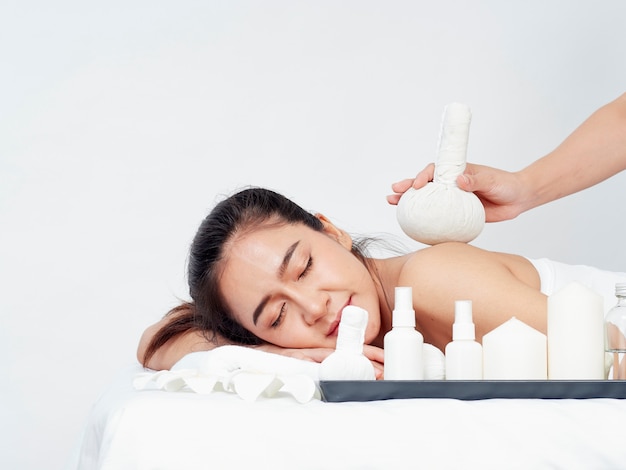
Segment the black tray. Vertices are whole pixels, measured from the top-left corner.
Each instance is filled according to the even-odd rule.
[[[335,381],[320,381],[322,400],[327,402],[368,401],[394,399],[427,398],[448,398],[464,400],[477,400],[498,398],[549,399],[575,399],[608,398],[626,399],[626,380],[590,380],[586,381],[562,380],[533,380],[529,381],[515,380],[491,380],[469,381],[440,380],[404,381],[393,380],[359,381],[339,380]]]

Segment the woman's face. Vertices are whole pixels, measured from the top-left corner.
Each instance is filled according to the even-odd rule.
[[[341,313],[346,305],[355,305],[368,310],[369,319],[365,337],[366,342],[372,341],[377,335],[380,328],[379,300],[375,284],[367,269],[350,251],[351,243],[349,236],[322,217],[325,227],[322,233],[301,224],[268,225],[235,236],[226,249],[223,274],[220,280],[220,288],[237,321],[260,338],[276,345],[289,348],[335,347]]]

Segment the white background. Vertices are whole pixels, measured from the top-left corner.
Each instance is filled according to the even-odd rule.
[[[187,296],[185,274],[187,249],[198,224],[219,197],[249,184],[275,188],[311,210],[321,212],[355,235],[389,234],[412,247],[420,247],[403,236],[385,199],[391,183],[413,175],[434,158],[442,110],[451,101],[467,102],[473,111],[468,160],[516,171],[553,149],[593,111],[626,91],[626,3],[622,1],[533,0],[524,2],[476,1],[121,1],[4,1],[0,7],[0,408],[0,468],[58,469],[66,463],[92,404],[117,371],[133,363],[140,332]],[[542,207],[509,222],[488,225],[474,244],[485,248],[626,271],[624,208],[626,173],[588,190]]]

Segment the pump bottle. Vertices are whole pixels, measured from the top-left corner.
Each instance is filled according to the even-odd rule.
[[[482,351],[482,345],[475,341],[475,327],[472,317],[472,302],[469,300],[457,300],[455,303],[455,319],[452,330],[452,342],[448,343],[445,349],[446,380],[482,380],[483,376]]]
[[[384,336],[384,380],[422,380],[424,376],[423,355],[423,347],[424,343],[422,334],[416,330],[415,313],[413,308],[412,293],[412,287],[396,287],[394,309],[392,313],[392,329]]]
[[[364,336],[368,320],[368,312],[360,307],[349,305],[343,309],[339,326],[335,351],[328,356],[320,365],[319,374],[320,380],[375,380],[375,373],[373,365],[363,353]]]

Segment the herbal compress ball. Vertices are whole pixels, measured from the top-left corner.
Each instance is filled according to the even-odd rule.
[[[456,178],[465,171],[467,147],[471,114],[469,107],[459,103],[450,103],[444,110],[433,182],[429,183],[417,190],[412,188],[403,194],[397,206],[397,219],[403,231],[414,240],[429,245],[453,241],[466,243],[476,238],[483,229],[485,222],[484,206],[475,194],[461,190],[457,185]]]

